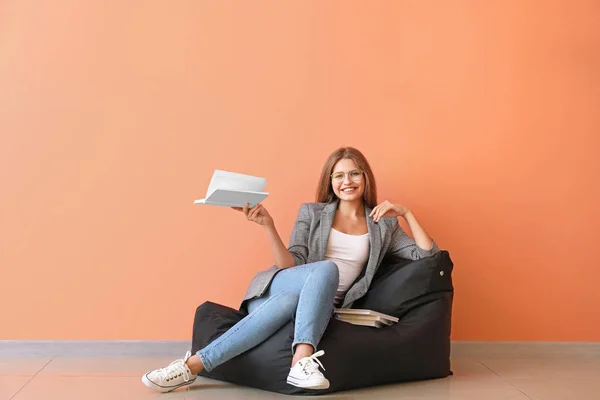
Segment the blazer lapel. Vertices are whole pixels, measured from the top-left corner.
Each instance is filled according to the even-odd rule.
[[[320,218],[319,245],[317,251],[317,261],[324,260],[329,237],[338,203],[338,201],[334,201],[327,204],[324,208]]]
[[[382,243],[381,239],[382,235],[381,229],[386,227],[384,223],[375,223],[372,217],[368,216],[372,212],[372,208],[365,204],[365,212],[368,228],[370,240],[370,249],[369,258],[366,269],[365,274],[367,280],[367,284],[369,285],[377,269],[379,257],[381,251]]]

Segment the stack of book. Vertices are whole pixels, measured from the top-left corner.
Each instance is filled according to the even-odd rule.
[[[398,317],[389,316],[389,315],[374,311],[365,309],[335,309],[335,318],[345,322],[351,323],[356,325],[360,325],[381,328],[379,327],[389,326],[399,321]]]

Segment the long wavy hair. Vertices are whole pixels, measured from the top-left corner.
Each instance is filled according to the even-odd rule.
[[[369,163],[363,154],[357,149],[350,147],[340,147],[331,154],[326,161],[323,167],[316,193],[316,202],[327,203],[332,202],[337,197],[333,190],[331,179],[331,175],[337,162],[343,159],[350,159],[354,161],[358,168],[364,172],[365,188],[364,187],[363,200],[364,204],[372,208],[377,205],[377,192],[375,179]]]

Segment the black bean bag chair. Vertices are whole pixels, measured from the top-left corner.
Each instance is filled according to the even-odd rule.
[[[203,371],[198,375],[284,394],[303,395],[316,395],[363,387],[397,382],[447,377],[452,374],[450,367],[450,338],[453,291],[451,276],[453,264],[447,251],[443,251],[433,256],[414,261],[406,260],[384,260],[373,280],[368,293],[353,304],[352,308],[370,309],[398,317],[400,322],[388,327],[377,328],[354,325],[332,318],[318,347],[326,352],[320,359],[327,370],[323,372],[330,382],[330,388],[325,390],[302,389],[286,383],[292,357],[290,349],[293,338],[293,320],[255,348],[228,361],[209,372]],[[216,339],[247,314],[222,305],[206,302],[197,308],[193,327],[192,354]]]

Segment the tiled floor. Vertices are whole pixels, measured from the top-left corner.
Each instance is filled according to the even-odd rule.
[[[414,400],[418,399],[513,400],[525,399],[548,400],[600,400],[600,358],[593,357],[583,358],[556,357],[546,358],[501,358],[452,358],[452,366],[455,376],[444,379],[398,384],[338,393],[318,398],[355,399],[391,399]],[[0,400],[79,399],[91,400],[104,399],[266,399],[291,397],[238,386],[199,377],[191,387],[166,394],[151,393],[141,382],[141,373],[169,364],[174,359],[160,358],[95,358],[0,358]]]

